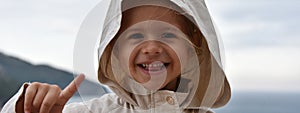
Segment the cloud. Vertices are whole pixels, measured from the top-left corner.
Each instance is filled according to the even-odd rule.
[[[27,60],[36,64],[41,64],[39,63],[54,65],[54,66],[69,70],[72,70],[73,66],[72,65],[73,48],[78,30],[82,21],[91,8],[96,5],[100,1],[90,0],[66,0],[62,1],[56,0],[48,0],[44,1],[32,0],[21,1],[15,0],[4,1],[0,1],[0,14],[0,50],[9,54],[14,55]]]
[[[261,48],[243,49],[243,51],[233,52],[228,53],[227,61],[228,63],[226,70],[228,77],[231,81],[232,86],[237,90],[262,90],[267,91],[272,90],[279,91],[277,90],[296,91],[300,91],[300,82],[299,84],[300,76],[300,72],[298,68],[300,67],[300,63],[297,58],[300,58],[299,48],[287,47],[286,48],[280,47],[275,48],[273,47],[269,48],[265,48]]]
[[[29,61],[35,64],[47,64],[52,66],[70,71],[78,71],[74,69],[73,54],[74,46],[80,27],[86,16],[98,3],[102,3],[102,1],[96,0],[66,0],[62,1],[58,0],[42,0],[44,1],[32,0],[21,1],[15,0],[10,0],[8,1],[0,1],[0,19],[0,51]],[[86,74],[88,79],[94,79],[96,76],[89,71],[92,64],[86,64],[95,60],[90,58],[85,60],[85,62],[81,64],[82,68],[81,72]],[[82,49],[83,50],[87,50],[87,47],[92,47],[94,42]],[[85,51],[82,56],[87,56],[89,55],[84,55],[87,51]],[[103,19],[105,14],[99,13],[99,15],[103,15]],[[98,82],[96,77],[94,81]],[[107,2],[110,0],[104,0],[103,1]],[[104,12],[105,10],[101,11],[99,12]]]
[[[215,0],[213,1],[207,1],[212,15],[218,27],[224,42],[226,57],[226,70],[230,80],[231,80],[233,89],[244,90],[257,90],[296,91],[300,91],[300,75],[300,70],[299,72],[300,62],[296,59],[300,58],[300,53],[298,52],[300,49],[300,31],[299,33],[300,25],[300,16],[296,13],[300,12],[299,6],[300,2],[295,0],[285,0],[287,1],[279,0],[247,0],[249,1],[228,0],[224,1],[220,0]]]
[[[296,37],[300,35],[299,31],[300,27],[300,18],[297,14],[300,10],[298,7],[300,3],[299,1],[292,0],[284,1],[276,0],[278,1],[272,1],[266,0],[260,1],[256,0],[252,1],[236,1],[238,0],[220,1],[217,0],[209,2],[212,14],[215,18],[215,20],[224,39],[225,45],[228,43],[229,47],[234,48],[241,47],[266,46],[291,46],[299,47],[300,43],[300,39]]]

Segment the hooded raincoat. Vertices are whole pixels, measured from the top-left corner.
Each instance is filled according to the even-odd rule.
[[[139,113],[143,112],[156,113],[207,113],[212,112],[210,108],[217,108],[223,106],[229,101],[231,94],[230,87],[223,70],[222,57],[220,50],[220,44],[212,21],[207,8],[203,0],[111,0],[104,24],[98,51],[99,61],[98,78],[101,83],[107,85],[114,93],[105,94],[102,97],[79,103],[73,103],[66,105],[63,111],[65,113]],[[176,91],[154,89],[156,90],[150,90],[134,80],[124,72],[119,65],[121,61],[114,56],[114,44],[121,43],[116,38],[122,24],[122,15],[126,10],[143,5],[149,5],[163,7],[173,10],[186,17],[189,21],[193,23],[195,33],[202,34],[190,41],[195,45],[201,45],[200,49],[193,50],[194,54],[190,56],[187,62],[189,65],[183,65],[181,71],[186,73],[181,73]],[[2,110],[2,112],[9,113],[14,113],[16,108],[16,103],[23,97],[22,93],[25,87],[23,86],[17,94],[10,100],[6,104]],[[177,47],[169,46],[173,49]],[[194,44],[197,42],[201,44]]]

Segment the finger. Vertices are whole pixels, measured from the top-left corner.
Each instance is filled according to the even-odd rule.
[[[27,112],[31,112],[32,103],[37,92],[38,83],[37,85],[37,83],[33,83],[27,87],[25,95],[24,104],[24,111]]]
[[[38,87],[37,92],[35,96],[32,105],[33,103],[33,108],[34,108],[38,111],[39,111],[42,103],[45,97],[49,90],[49,86],[46,84],[41,84],[39,88]]]
[[[48,92],[44,98],[42,104],[41,103],[40,113],[49,113],[53,106],[56,102],[58,98],[61,91],[62,90],[58,87],[60,86],[55,85],[51,85],[53,86],[50,86],[50,88]]]
[[[83,74],[81,74],[75,78],[61,93],[60,96],[60,102],[57,104],[65,104],[75,93],[78,89],[79,86],[83,81],[85,77]]]

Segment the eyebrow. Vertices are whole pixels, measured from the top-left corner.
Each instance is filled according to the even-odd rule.
[[[130,27],[124,30],[127,32],[132,32],[135,31],[133,32],[140,31],[144,31],[142,29],[138,28],[130,28]]]
[[[155,31],[157,32],[162,31],[167,32],[165,31],[170,32],[181,32],[185,34],[185,33],[181,27],[183,26],[180,26],[177,24],[174,25],[170,23],[167,24],[169,25],[157,25],[153,26],[156,27]],[[136,24],[134,24],[124,30],[122,33],[126,33],[139,32],[144,32],[148,30],[148,26],[152,26],[152,24],[148,24],[144,26],[133,26]]]

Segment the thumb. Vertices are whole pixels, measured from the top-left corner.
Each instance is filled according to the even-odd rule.
[[[57,104],[64,105],[75,93],[78,89],[78,88],[85,78],[86,77],[82,74],[81,74],[75,78],[67,87],[63,90],[62,91],[60,94],[59,99]]]

